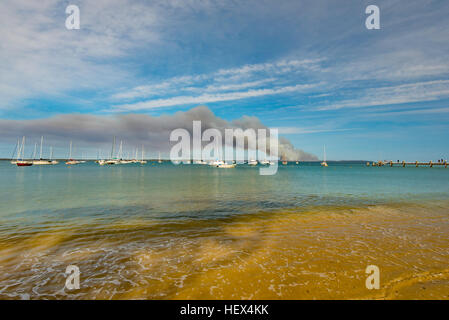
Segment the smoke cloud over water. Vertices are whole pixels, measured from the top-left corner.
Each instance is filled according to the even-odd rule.
[[[41,136],[45,137],[46,145],[51,145],[55,147],[67,147],[69,141],[73,141],[74,145],[85,148],[110,148],[114,135],[118,141],[123,140],[124,145],[132,148],[144,146],[147,152],[161,151],[165,153],[169,151],[172,145],[169,140],[170,134],[174,129],[183,128],[191,133],[193,121],[201,121],[202,130],[213,128],[220,130],[223,134],[225,129],[268,129],[257,117],[244,116],[241,118],[229,121],[216,116],[208,107],[200,106],[184,112],[178,112],[172,115],[164,115],[156,117],[142,114],[132,114],[107,116],[76,114],[60,115],[45,119],[23,120],[0,120],[0,142],[13,145],[18,137],[26,136],[29,141],[38,141]],[[279,137],[279,156],[285,160],[317,160],[316,156],[295,148],[287,138]]]

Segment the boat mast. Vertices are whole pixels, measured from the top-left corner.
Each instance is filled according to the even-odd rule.
[[[22,139],[22,144],[18,146],[19,148],[17,152],[17,160],[18,162],[20,158],[21,159],[22,152],[24,144],[25,138],[24,136]],[[18,145],[20,143],[19,140],[20,142],[20,138],[18,141]]]
[[[69,160],[73,159],[72,158],[72,141],[70,141],[70,147],[69,156]]]
[[[111,160],[114,159],[114,154],[116,141],[116,137],[114,135],[113,140],[113,141],[111,153]]]
[[[11,157],[11,160],[13,160],[16,153],[17,151],[18,153],[20,143],[20,139],[18,137],[17,143]]]
[[[50,160],[52,160],[53,154],[53,147],[50,147]]]
[[[119,154],[119,158],[121,161],[122,157],[123,149],[123,144],[121,139],[120,143]]]
[[[25,136],[23,136],[22,143],[21,152],[22,150],[21,155],[21,160],[23,160],[24,156],[25,152],[24,154],[25,142]]]
[[[41,136],[40,152],[40,160],[42,160],[42,155],[43,141],[43,136]]]
[[[33,152],[32,159],[35,160],[36,159],[37,149],[37,144],[35,141],[34,151]]]
[[[323,161],[326,162],[326,153],[325,144],[324,146],[324,157]]]

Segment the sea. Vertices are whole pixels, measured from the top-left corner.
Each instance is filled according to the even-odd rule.
[[[427,167],[403,166],[372,167],[363,162],[329,162],[328,168],[314,162],[280,164],[276,175],[259,175],[259,168],[242,164],[229,170],[205,165],[149,162],[145,165],[135,164],[100,166],[93,161],[71,166],[64,163],[48,166],[17,167],[6,161],[0,161],[0,299],[449,299],[449,169],[442,166]],[[377,266],[380,272],[380,289],[368,289],[366,268],[371,265]],[[79,271],[79,289],[68,286],[68,266],[75,266]]]

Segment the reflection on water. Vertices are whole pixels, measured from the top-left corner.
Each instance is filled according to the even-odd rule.
[[[0,298],[161,299],[223,299],[384,298],[449,298],[449,226],[447,197],[449,189],[448,170],[423,168],[367,168],[361,165],[343,165],[325,168],[309,165],[281,167],[277,176],[260,176],[254,168],[239,167],[232,170],[222,170],[201,166],[182,166],[162,165],[101,167],[93,165],[18,168],[0,162],[2,181],[0,188]],[[64,289],[65,269],[68,264],[76,264],[81,270],[81,288],[71,293]],[[373,292],[365,288],[365,267],[374,263],[381,268],[381,290]]]

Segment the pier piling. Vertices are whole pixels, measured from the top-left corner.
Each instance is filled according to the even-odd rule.
[[[397,162],[389,161],[384,161],[380,160],[382,161],[372,162],[373,163],[367,162],[365,166],[380,167],[388,165],[391,167],[398,166],[400,166],[405,167],[410,165],[414,165],[416,167],[423,166],[427,166],[431,168],[435,166],[444,166],[444,168],[448,168],[448,164],[447,160],[441,160],[437,162],[433,162],[431,159],[429,162],[421,162],[417,161],[413,162],[408,162],[404,161],[400,162],[399,159]]]

